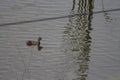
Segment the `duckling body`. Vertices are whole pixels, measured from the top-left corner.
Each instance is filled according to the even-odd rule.
[[[36,41],[32,41],[30,40],[25,43],[29,46],[35,45],[38,45],[38,42]]]
[[[28,40],[26,43],[27,46],[40,45],[40,40],[42,40],[41,36],[40,38],[39,36],[38,41],[36,41]]]

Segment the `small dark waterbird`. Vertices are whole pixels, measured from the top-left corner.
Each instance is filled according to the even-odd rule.
[[[38,40],[37,41],[29,40],[26,42],[26,45],[29,46],[33,46],[37,45],[39,52],[43,47],[39,44],[42,44],[40,42],[42,39],[42,37],[38,37]]]

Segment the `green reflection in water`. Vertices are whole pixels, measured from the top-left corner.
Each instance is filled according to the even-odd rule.
[[[91,23],[93,12],[93,0],[73,0],[73,5],[71,10],[71,14],[77,13],[75,12],[80,13],[78,14],[86,13],[86,12],[90,14],[86,15],[78,16],[74,17],[70,17],[67,26],[65,26],[64,36],[65,44],[66,48],[65,46],[65,51],[63,52],[68,53],[72,53],[77,54],[76,62],[79,67],[75,72],[77,75],[75,79],[71,79],[74,80],[86,80],[87,75],[88,77],[89,62],[90,54],[89,56],[90,51],[91,39],[90,33],[92,29],[91,27]]]

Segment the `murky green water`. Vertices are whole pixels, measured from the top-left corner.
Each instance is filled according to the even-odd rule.
[[[60,19],[40,22],[23,24],[17,25],[4,26],[0,26],[0,80],[119,80],[120,74],[120,61],[119,57],[120,57],[119,51],[120,47],[120,22],[119,24],[120,18],[120,12],[106,12],[98,14],[93,14],[94,11],[98,11],[102,10],[120,8],[120,1],[118,0],[110,1],[112,0],[95,0],[97,1],[91,0],[0,0],[0,24],[8,22],[14,22],[28,20],[32,20],[53,17],[57,17],[57,16],[73,14],[77,13],[81,14],[86,12],[90,14],[85,15]],[[31,40],[36,40],[40,36],[43,38],[41,42],[42,49],[38,52],[37,46],[26,46],[26,41]]]

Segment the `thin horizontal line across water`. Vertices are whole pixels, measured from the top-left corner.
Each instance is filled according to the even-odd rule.
[[[54,20],[64,18],[73,17],[77,16],[88,15],[90,13],[82,13],[84,14],[79,14],[65,15],[57,17],[46,18],[40,19],[30,20],[26,21],[22,21],[10,23],[6,23],[0,24],[0,26],[5,26],[12,25],[16,25],[28,23],[38,22],[43,21]],[[93,14],[97,14],[105,12],[111,12],[120,11],[120,8],[115,8],[117,9],[113,9],[105,10],[97,11],[93,12]]]

